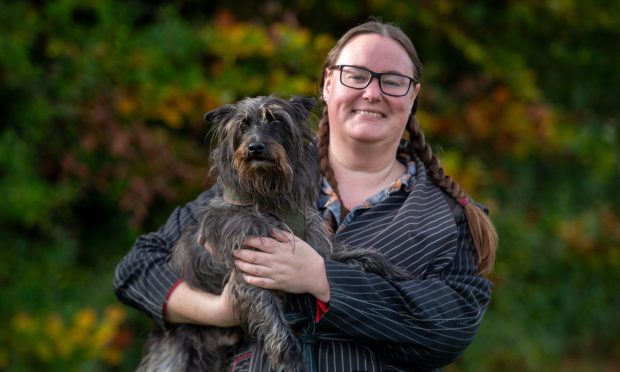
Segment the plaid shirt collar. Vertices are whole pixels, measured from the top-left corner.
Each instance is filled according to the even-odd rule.
[[[323,176],[321,188],[321,195],[319,201],[319,208],[325,221],[328,221],[329,226],[334,232],[338,229],[342,229],[360,213],[364,210],[372,207],[387,199],[390,194],[401,191],[409,193],[413,186],[416,169],[415,161],[411,157],[406,150],[407,144],[405,140],[402,140],[398,150],[397,159],[402,163],[407,165],[407,171],[400,178],[395,180],[391,185],[372,196],[351,211],[342,222],[340,221],[342,205],[338,196]]]

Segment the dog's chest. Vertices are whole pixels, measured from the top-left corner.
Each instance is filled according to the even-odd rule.
[[[227,203],[216,202],[206,209],[203,216],[203,232],[207,240],[221,249],[226,249],[226,247],[235,248],[245,240],[250,237],[257,236],[270,236],[273,228],[284,230],[288,230],[288,227],[279,216],[272,212],[264,212],[252,206],[241,206],[231,205]],[[303,215],[300,220],[303,229]],[[295,224],[300,224],[298,220]]]

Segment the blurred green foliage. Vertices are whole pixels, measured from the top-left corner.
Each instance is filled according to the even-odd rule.
[[[446,168],[475,198],[489,205],[500,236],[493,300],[476,341],[448,371],[609,370],[620,368],[620,298],[617,291],[620,280],[620,144],[616,90],[620,87],[620,52],[616,45],[620,35],[620,3],[577,0],[521,1],[517,2],[372,0],[268,2],[187,0],[171,2],[93,0],[2,1],[0,17],[0,270],[3,304],[0,308],[0,371],[133,370],[151,322],[144,316],[117,303],[110,288],[114,267],[140,233],[157,228],[175,205],[186,202],[209,185],[207,156],[211,139],[201,120],[203,112],[241,97],[273,93],[315,95],[323,57],[343,31],[373,15],[400,25],[412,38],[425,65],[420,120],[428,138],[436,145]]]

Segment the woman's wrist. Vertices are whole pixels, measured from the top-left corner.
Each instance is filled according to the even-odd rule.
[[[188,323],[193,324],[226,327],[234,326],[238,324],[226,299],[221,296],[198,290],[192,288],[186,283],[182,281],[173,291],[169,297],[164,317],[167,322],[174,323]]]
[[[322,257],[317,254],[318,258],[316,262],[316,267],[314,271],[316,274],[314,282],[314,286],[310,292],[314,297],[321,301],[325,303],[329,303],[331,293],[326,271],[325,261]]]

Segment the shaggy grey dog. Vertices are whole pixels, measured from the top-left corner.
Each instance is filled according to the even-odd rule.
[[[235,104],[226,105],[205,115],[205,120],[215,126],[219,144],[212,154],[212,170],[217,176],[217,185],[220,191],[204,208],[199,226],[190,227],[174,248],[172,262],[181,272],[185,280],[190,286],[219,295],[230,277],[233,305],[240,317],[240,327],[226,328],[186,325],[173,325],[167,330],[152,333],[147,345],[146,354],[139,367],[138,371],[224,371],[233,345],[240,340],[259,343],[275,370],[296,371],[305,370],[299,343],[294,332],[286,323],[283,308],[288,296],[283,292],[263,289],[247,284],[240,275],[229,275],[235,270],[233,252],[241,247],[246,239],[253,236],[269,236],[273,227],[292,232],[307,242],[324,257],[342,261],[396,280],[406,278],[408,273],[389,263],[382,255],[371,249],[347,250],[331,241],[323,222],[315,207],[320,191],[320,174],[316,141],[307,121],[314,103],[312,99],[297,97],[287,100],[274,96],[243,99]],[[204,248],[205,241],[211,248],[211,252]]]

